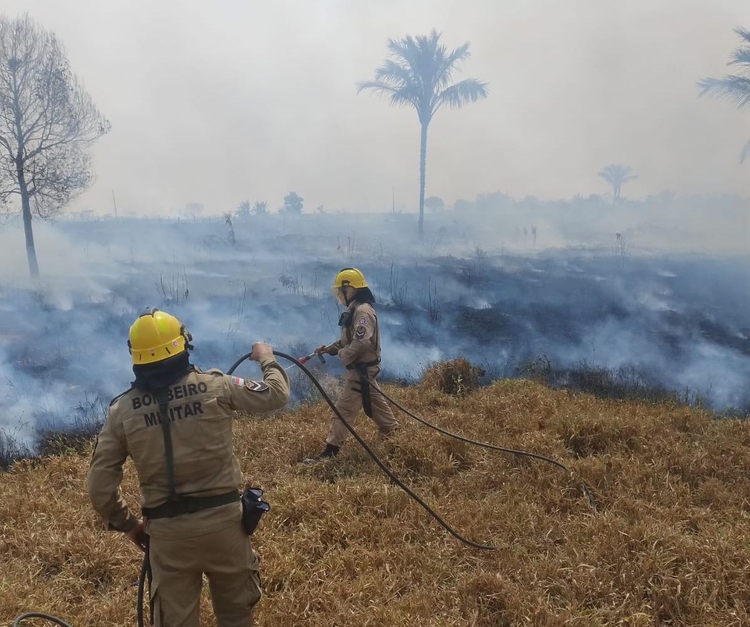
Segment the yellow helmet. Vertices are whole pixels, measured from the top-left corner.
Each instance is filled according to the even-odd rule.
[[[343,268],[336,276],[332,289],[339,289],[348,285],[357,289],[368,287],[364,276],[362,272],[355,268]]]
[[[347,286],[357,289],[369,287],[362,272],[355,268],[343,268],[335,277],[334,283],[331,287],[331,291],[336,299],[343,304],[345,304],[342,293],[342,289]]]
[[[156,308],[147,308],[130,327],[128,345],[134,365],[145,365],[165,360],[192,348],[190,344],[192,337],[187,329],[178,318]]]

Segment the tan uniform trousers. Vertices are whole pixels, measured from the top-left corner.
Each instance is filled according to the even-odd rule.
[[[353,427],[359,412],[363,408],[361,389],[361,379],[356,370],[347,370],[344,379],[344,386],[335,405],[346,422]],[[390,433],[398,428],[399,424],[395,418],[389,404],[379,391],[376,379],[380,372],[380,367],[376,366],[368,369],[368,378],[370,385],[370,392],[372,412],[372,419],[378,427],[381,433],[386,434]],[[340,419],[334,414],[327,439],[328,444],[339,447],[343,445],[350,433]]]
[[[152,572],[151,595],[155,627],[199,627],[199,611],[203,572],[208,579],[214,613],[219,627],[251,627],[253,623],[252,611],[261,596],[259,568],[259,558],[252,548],[250,540],[239,522],[230,526],[199,535],[172,540],[161,537],[151,538],[149,547]]]

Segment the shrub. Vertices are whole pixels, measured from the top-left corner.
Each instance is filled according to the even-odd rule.
[[[453,360],[432,365],[426,369],[422,379],[422,386],[428,389],[434,389],[453,396],[465,396],[480,387],[480,379],[485,375],[485,371],[478,366],[471,364],[466,358],[458,358]]]

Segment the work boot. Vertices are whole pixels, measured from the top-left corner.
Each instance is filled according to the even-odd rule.
[[[380,435],[383,440],[387,440],[393,437],[397,433],[400,431],[400,425],[398,425],[386,432],[380,432]]]
[[[327,444],[323,452],[316,456],[311,458],[307,458],[302,461],[303,464],[312,465],[326,460],[331,459],[337,455],[340,449],[340,447],[329,444]]]

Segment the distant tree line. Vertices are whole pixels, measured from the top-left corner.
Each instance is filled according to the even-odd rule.
[[[251,205],[250,200],[245,200],[240,203],[235,211],[235,216],[240,219],[247,219],[251,216],[265,216],[270,213],[267,201],[257,201]],[[284,197],[282,207],[277,211],[282,215],[301,215],[304,207],[304,200],[300,195],[295,192],[291,192]],[[322,209],[322,205],[317,208],[319,213]]]

